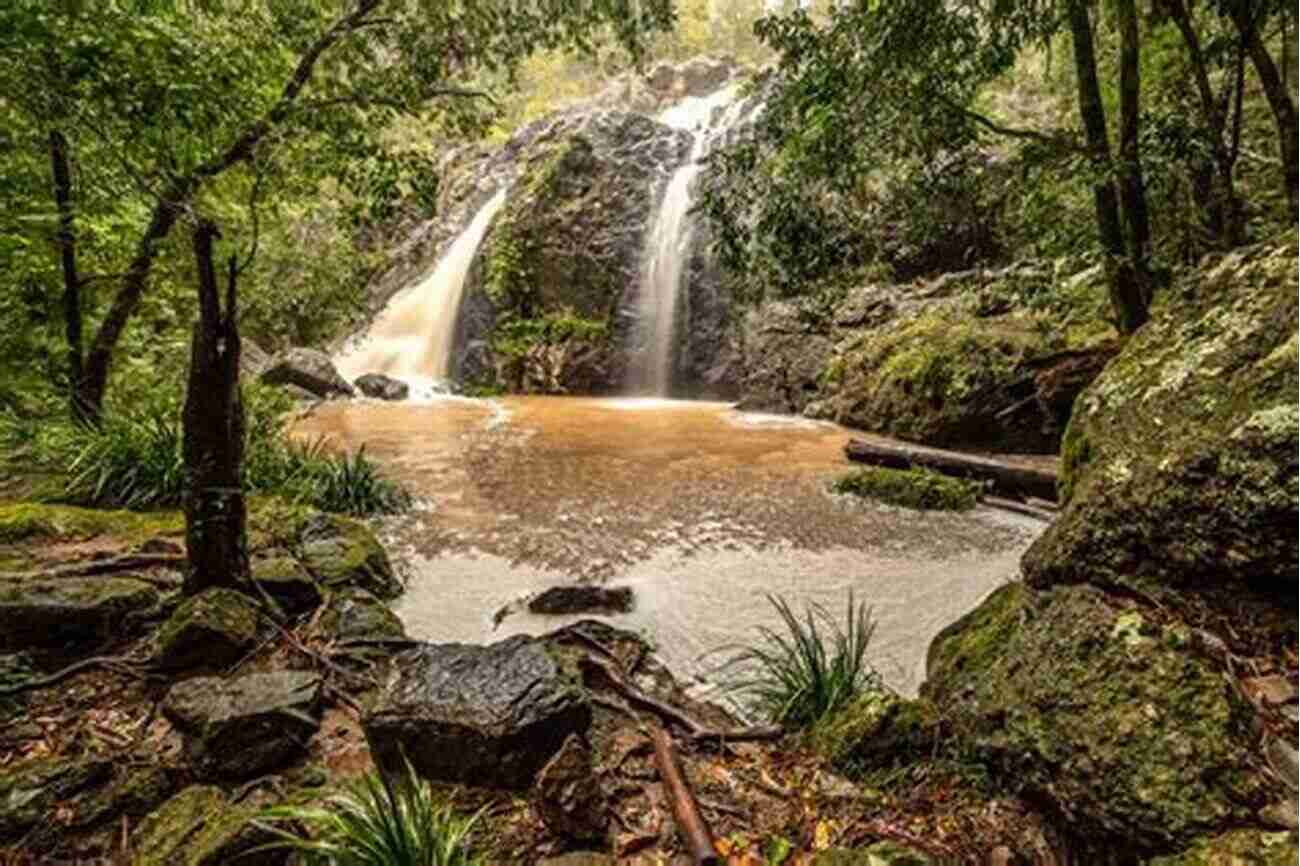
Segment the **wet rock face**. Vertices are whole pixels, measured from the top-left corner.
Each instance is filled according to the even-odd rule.
[[[373,756],[380,766],[392,770],[402,767],[403,753],[419,773],[430,780],[496,788],[527,789],[540,768],[553,757],[570,734],[580,734],[590,722],[590,711],[576,673],[567,669],[554,649],[541,640],[519,636],[487,646],[459,644],[427,644],[393,657],[392,672],[380,698],[363,723]]]
[[[221,667],[234,663],[254,640],[257,632],[257,609],[253,601],[238,591],[215,587],[183,601],[158,632],[156,659],[161,668],[176,670],[197,665]]]
[[[318,674],[302,671],[279,671],[228,678],[198,677],[180,682],[170,689],[162,707],[168,718],[185,735],[186,753],[202,778],[242,781],[281,767],[302,753],[319,726],[321,680]]]
[[[1261,245],[1207,260],[1193,275],[1178,282],[1148,324],[1127,341],[1121,353],[1080,397],[1062,448],[1064,513],[1024,556],[1026,578],[1040,586],[1087,580],[1134,582],[1165,589],[1252,588],[1295,601],[1297,565],[1297,367],[1296,246],[1292,243]]]
[[[369,397],[391,401],[405,400],[409,394],[409,386],[405,383],[380,373],[368,373],[357,378],[354,384],[363,394]]]
[[[327,354],[318,350],[303,348],[292,348],[275,356],[265,367],[259,375],[260,381],[270,384],[300,388],[320,399],[355,396],[355,390],[338,372]]]
[[[1134,852],[1167,852],[1226,825],[1253,823],[1256,810],[1282,795],[1257,769],[1251,707],[1204,654],[1196,651],[1190,628],[1155,621],[1134,607],[1121,606],[1096,588],[1075,585],[1040,594],[1023,587],[1007,587],[935,639],[930,655],[928,680],[922,695],[933,698],[955,733],[1004,785],[1047,805],[1074,837],[1098,844],[1112,842]]]
[[[147,611],[158,603],[158,592],[149,584],[126,576],[116,577],[93,576],[82,578],[35,579],[0,583],[0,649],[19,649],[31,646],[57,646],[67,642],[94,641],[106,638],[116,631],[130,614]]]

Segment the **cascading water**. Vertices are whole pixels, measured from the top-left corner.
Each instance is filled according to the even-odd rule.
[[[694,142],[689,157],[671,176],[646,240],[638,302],[638,332],[641,349],[634,357],[628,379],[630,391],[635,394],[661,396],[668,394],[672,384],[677,306],[692,241],[691,188],[702,168],[701,159],[708,154],[716,138],[735,122],[744,103],[737,101],[739,85],[731,85],[705,97],[688,97],[662,113],[658,119],[669,126],[694,133]],[[729,106],[715,124],[714,117],[719,110]]]
[[[449,377],[456,322],[466,279],[475,255],[492,220],[506,200],[508,189],[504,186],[475,215],[469,224],[453,242],[429,276],[396,296],[378,316],[363,339],[350,343],[334,361],[341,374],[351,380],[368,373],[382,373],[407,382],[416,390],[433,390],[435,383]]]

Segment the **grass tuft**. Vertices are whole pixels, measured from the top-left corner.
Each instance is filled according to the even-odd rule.
[[[842,709],[865,692],[883,689],[879,675],[865,659],[875,626],[866,604],[856,604],[850,591],[843,626],[821,605],[808,604],[801,618],[783,597],[767,595],[782,620],[783,630],[757,626],[758,639],[753,645],[730,645],[717,650],[728,655],[718,669],[727,674],[723,687],[772,721],[803,729]]]
[[[308,866],[474,866],[481,862],[472,852],[467,840],[480,815],[464,816],[456,812],[447,800],[435,793],[429,782],[420,779],[408,761],[402,774],[394,779],[374,771],[350,783],[343,793],[329,798],[325,808],[302,806],[280,806],[265,810],[259,823],[281,840],[257,850],[292,848]],[[306,836],[284,829],[280,823],[306,828]]]

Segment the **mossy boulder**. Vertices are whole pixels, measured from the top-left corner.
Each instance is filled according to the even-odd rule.
[[[112,776],[112,761],[100,758],[43,758],[30,759],[6,766],[0,777],[0,843],[15,842],[34,827],[48,819],[57,805],[104,784]]]
[[[1253,822],[1256,809],[1281,795],[1257,770],[1252,709],[1211,662],[1194,651],[1188,631],[1150,618],[1138,609],[1121,607],[1095,587],[1073,585],[1039,595],[1015,586],[994,593],[977,611],[939,636],[930,651],[930,681],[926,687],[969,755],[977,757],[1002,786],[1046,806],[1076,838],[1152,854],[1167,852],[1228,824]]]
[[[322,594],[315,580],[304,565],[286,551],[269,551],[251,559],[251,578],[257,588],[250,587],[250,591],[264,593],[281,606],[285,611],[295,614],[311,610],[319,606],[322,600]]]
[[[243,781],[280,768],[305,752],[308,740],[318,731],[321,706],[321,676],[308,671],[276,671],[229,678],[201,677],[185,680],[171,687],[163,703],[164,714],[184,735],[187,756],[201,778]]]
[[[32,850],[51,850],[66,840],[69,834],[91,832],[106,826],[114,826],[117,819],[126,819],[133,825],[167,799],[175,789],[170,771],[160,766],[141,766],[131,763],[121,763],[112,779],[97,772],[87,786],[75,787],[72,777],[63,774],[52,790],[42,791],[35,800],[47,809],[40,821],[33,824],[23,837],[23,845]],[[82,760],[77,762],[62,762],[64,766],[94,767],[103,762]],[[21,791],[9,793],[19,799],[33,792]],[[50,822],[48,816],[58,813],[58,821]]]
[[[183,601],[162,626],[157,636],[155,658],[162,668],[177,670],[197,665],[218,668],[233,664],[252,643],[257,634],[258,620],[257,606],[252,599],[238,591],[224,588],[212,588]]]
[[[146,612],[159,604],[159,594],[151,584],[126,576],[93,576],[0,581],[0,649],[36,646],[53,647],[71,643],[102,641],[117,632],[130,615]]]
[[[945,476],[919,468],[902,470],[879,467],[868,467],[854,470],[840,477],[833,485],[834,491],[919,510],[970,510],[976,505],[982,488],[978,482]]]
[[[817,853],[812,859],[812,866],[932,866],[936,861],[924,852],[911,846],[891,841],[881,841],[866,847],[855,849],[830,849]]]
[[[818,754],[840,769],[854,775],[878,768],[896,766],[931,753],[939,731],[940,719],[932,703],[924,700],[909,700],[884,691],[872,691],[864,694],[848,706],[818,723],[809,733],[809,743]]]
[[[254,823],[260,809],[255,804],[230,804],[220,789],[212,786],[192,786],[178,793],[140,823],[131,835],[134,866],[220,866],[237,863],[241,866],[280,866],[288,860],[289,849],[253,850],[278,840],[274,834]]]
[[[1063,444],[1062,495],[1066,510],[1023,557],[1026,579],[1036,586],[1088,581],[1180,590],[1248,587],[1294,599],[1296,590],[1298,493],[1297,452],[1300,441],[1297,364],[1297,249],[1293,238],[1285,243],[1260,245],[1210,259],[1167,290],[1151,321],[1136,333],[1078,401]]]
[[[348,590],[332,594],[328,600],[318,622],[321,631],[337,641],[401,639],[405,636],[405,629],[401,621],[387,605],[372,594],[361,590]]]
[[[359,521],[334,515],[319,514],[307,520],[301,534],[298,551],[300,560],[310,574],[323,586],[330,589],[356,588],[366,590],[381,598],[394,598],[402,592],[402,586],[383,547],[370,529]]]
[[[119,538],[126,542],[141,541],[155,536],[178,535],[183,532],[183,518],[179,512],[144,513],[121,510],[106,510],[28,502],[0,503],[0,542],[9,543],[47,539],[82,539],[105,536]]]
[[[1267,832],[1256,830],[1240,830],[1200,839],[1180,853],[1157,857],[1147,861],[1146,866],[1295,866],[1300,855],[1296,834],[1292,832]]]

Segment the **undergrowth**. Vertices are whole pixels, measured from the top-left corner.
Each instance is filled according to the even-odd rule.
[[[75,423],[65,416],[24,417],[12,412],[0,412],[0,446],[11,471],[33,477],[36,499],[94,507],[113,507],[140,510],[180,507],[186,486],[180,404],[171,394],[108,413],[98,428]],[[401,512],[409,505],[409,495],[398,485],[383,477],[362,449],[352,454],[331,452],[322,440],[296,441],[286,431],[287,400],[278,392],[256,386],[245,388],[245,446],[244,481],[245,493],[267,495],[329,511],[360,515]]]

